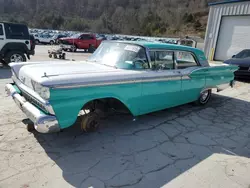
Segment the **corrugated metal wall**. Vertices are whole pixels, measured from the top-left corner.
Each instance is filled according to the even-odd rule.
[[[250,1],[246,1],[248,2],[241,2],[225,4],[215,5],[211,6],[208,19],[207,28],[205,39],[204,51],[206,56],[209,60],[213,60],[216,46],[216,44],[219,32],[222,16],[242,15],[250,15]]]

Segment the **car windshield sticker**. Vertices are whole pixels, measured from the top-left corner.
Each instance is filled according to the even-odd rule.
[[[124,49],[128,51],[132,51],[137,53],[140,49],[140,47],[138,46],[131,45],[127,45]]]

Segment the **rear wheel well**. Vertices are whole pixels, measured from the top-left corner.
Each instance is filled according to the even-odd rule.
[[[15,49],[6,49],[4,52],[4,56],[5,56],[9,53],[13,51],[16,51],[26,54],[28,53],[23,49],[17,49],[19,48]]]

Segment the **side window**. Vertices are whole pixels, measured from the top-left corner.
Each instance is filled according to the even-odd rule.
[[[176,59],[177,67],[178,69],[182,69],[190,67],[198,66],[197,61],[196,63],[195,57],[189,52],[179,51],[174,53],[176,53]]]
[[[80,39],[85,40],[89,40],[94,39],[93,36],[89,35],[82,35],[80,38]]]
[[[6,38],[9,39],[25,39],[25,40],[29,39],[29,35],[27,27],[23,25],[15,24],[5,24],[5,28]]]
[[[171,51],[156,51],[154,52],[150,52],[150,56],[152,64],[152,68],[155,69],[167,70],[171,70],[174,69],[174,61],[173,54],[175,54]]]
[[[3,28],[1,24],[0,25],[0,36],[4,35],[3,34]]]
[[[150,58],[152,62],[155,62],[155,52],[153,51],[149,51]]]

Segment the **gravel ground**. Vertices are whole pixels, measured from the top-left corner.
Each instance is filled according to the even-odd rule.
[[[160,187],[171,188],[196,188],[205,187],[249,188],[250,184],[250,95],[250,83],[237,82],[236,87],[225,90],[219,93],[215,92],[209,104],[204,107],[199,107],[189,104],[142,116],[133,121],[133,117],[126,115],[118,115],[110,117],[104,122],[102,127],[98,132],[88,134],[79,132],[76,126],[55,134],[40,134],[36,132],[30,133],[25,130],[26,118],[14,103],[10,97],[6,97],[4,90],[4,84],[11,82],[9,69],[0,68],[0,161],[0,187],[22,188],[35,187],[56,187],[109,188],[156,188]],[[37,46],[37,55],[33,57],[31,61],[48,60],[47,51],[50,46]],[[83,60],[90,54],[79,52],[74,54],[70,53],[66,55],[70,59]]]

